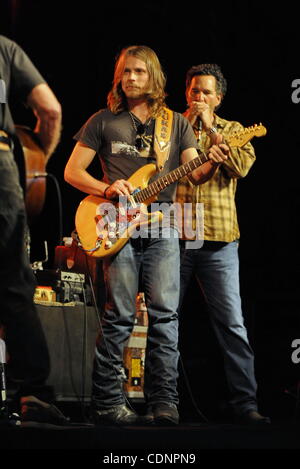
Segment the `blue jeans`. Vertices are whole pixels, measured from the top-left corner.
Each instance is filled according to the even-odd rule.
[[[235,413],[239,414],[249,410],[257,410],[256,396],[257,386],[254,371],[254,357],[252,349],[249,343],[242,313],[239,282],[239,270],[238,241],[229,243],[205,242],[202,249],[181,249],[181,281],[180,304],[182,304],[184,294],[192,276],[194,273],[201,286],[209,311],[209,316],[223,355],[226,378],[231,396],[230,403]]]
[[[179,245],[176,231],[172,230],[173,237],[165,238],[161,235],[157,238],[145,239],[140,238],[130,239],[116,256],[104,260],[103,264],[106,289],[106,306],[102,321],[103,335],[99,334],[94,361],[92,398],[93,404],[96,408],[108,408],[115,405],[123,404],[125,400],[122,389],[124,377],[123,360],[124,344],[128,339],[133,329],[136,309],[136,294],[140,291],[144,291],[148,315],[148,332],[145,365],[145,379],[144,392],[146,399],[149,404],[164,402],[178,403],[177,385],[178,347],[178,316],[177,311],[179,299],[179,266],[180,262]]]
[[[13,154],[7,151],[0,151],[0,323],[5,326],[5,340],[9,356],[7,367],[7,377],[22,383],[20,393],[25,394],[34,394],[42,397],[43,388],[50,371],[50,360],[45,336],[33,302],[33,297],[36,283],[25,248],[25,232],[27,225],[23,194],[19,181],[19,176]]]

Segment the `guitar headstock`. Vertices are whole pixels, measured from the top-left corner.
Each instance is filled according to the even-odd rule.
[[[253,126],[245,128],[242,132],[237,132],[227,138],[227,142],[230,146],[241,147],[245,145],[247,143],[254,137],[261,137],[266,135],[267,131],[265,127],[260,123],[259,125],[256,124]]]

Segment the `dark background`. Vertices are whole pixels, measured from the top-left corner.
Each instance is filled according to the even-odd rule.
[[[60,232],[68,237],[74,227],[74,215],[79,202],[86,195],[64,183],[63,170],[74,145],[72,137],[90,115],[106,104],[106,96],[111,86],[115,57],[123,47],[133,44],[146,44],[157,52],[167,76],[168,106],[182,113],[185,109],[185,72],[192,65],[205,62],[219,63],[228,81],[228,91],[219,113],[222,118],[239,121],[246,126],[262,122],[268,129],[266,137],[253,140],[258,160],[247,177],[239,182],[237,197],[241,234],[240,254],[241,264],[241,289],[250,338],[256,353],[261,406],[267,412],[291,415],[296,399],[284,390],[294,393],[300,366],[291,362],[291,340],[300,337],[299,304],[299,171],[299,128],[300,105],[292,102],[292,80],[300,78],[299,55],[299,27],[295,1],[269,5],[262,2],[240,2],[228,0],[219,5],[215,2],[172,2],[166,1],[94,2],[87,0],[81,3],[34,1],[1,1],[0,32],[19,43],[30,56],[56,94],[63,107],[63,131],[61,141],[46,170],[57,178],[63,201],[63,229],[60,225],[57,193],[53,180],[48,179],[46,204],[43,211],[32,227],[32,261],[44,258],[43,241],[48,240],[49,259],[44,268],[52,268],[55,247],[60,241]],[[182,352],[195,394],[208,414],[215,412],[215,402],[222,408],[224,381],[218,348],[209,328],[204,306],[197,284],[192,283],[185,302],[185,320],[181,324]],[[33,117],[23,109],[15,109],[16,123],[29,125]],[[100,169],[96,162],[91,169],[96,174]]]

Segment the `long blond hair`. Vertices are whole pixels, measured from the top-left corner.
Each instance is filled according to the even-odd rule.
[[[121,86],[121,82],[125,64],[125,61],[128,56],[133,56],[145,63],[149,76],[149,84],[145,94],[151,115],[155,118],[165,105],[165,92],[166,78],[158,58],[154,51],[150,48],[146,46],[139,46],[135,45],[123,49],[117,59],[115,66],[113,84],[112,88],[108,94],[107,101],[108,108],[114,113],[118,113],[127,109],[127,100]]]

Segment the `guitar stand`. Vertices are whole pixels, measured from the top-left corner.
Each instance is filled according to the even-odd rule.
[[[1,381],[0,385],[1,393],[1,397],[0,420],[0,426],[16,426],[21,425],[21,423],[19,415],[15,413],[10,414],[7,400],[6,389],[5,365],[6,361],[6,351],[5,342],[0,337],[0,365]]]

